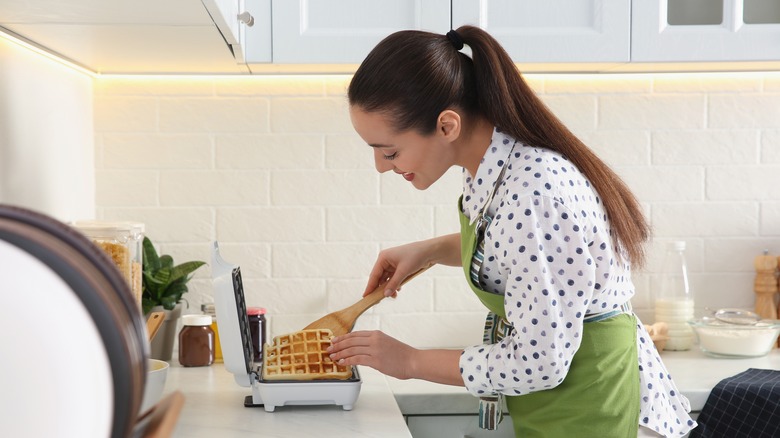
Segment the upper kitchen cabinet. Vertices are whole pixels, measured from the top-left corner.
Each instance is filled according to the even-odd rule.
[[[583,69],[582,63],[592,64],[585,69],[601,69],[610,65],[630,62],[631,1],[596,0],[452,0],[452,19],[453,29],[465,24],[475,25],[490,32],[503,46],[516,63],[523,64],[524,70],[551,70]],[[560,64],[550,68],[549,64]]]
[[[359,64],[379,41],[392,32],[404,29],[417,29],[445,33],[450,29],[450,0],[272,0],[273,26],[273,64]]]
[[[780,1],[776,0],[634,0],[632,15],[632,62],[682,62],[775,61],[780,60]]]
[[[248,58],[255,62],[272,62],[272,44],[271,0],[202,0],[203,4],[226,42],[237,63],[244,64]]]
[[[89,70],[99,73],[185,73],[196,72],[219,73],[240,73],[249,71],[246,66],[238,64],[225,45],[225,41],[200,0],[145,0],[123,1],[89,0],[0,0],[0,29],[28,41]]]
[[[779,69],[780,57],[780,0],[145,0],[123,1],[89,0],[0,0],[0,31],[11,34],[96,73],[129,74],[351,73],[379,41],[397,30],[416,29],[444,33],[467,23],[481,27],[497,38],[524,72],[681,71]]]

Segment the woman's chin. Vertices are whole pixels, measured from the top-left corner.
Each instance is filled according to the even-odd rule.
[[[418,190],[422,191],[427,189],[433,184],[430,182],[425,182],[418,178],[416,178],[412,183],[413,187]]]

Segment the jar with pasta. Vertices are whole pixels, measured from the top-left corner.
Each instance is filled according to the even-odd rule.
[[[127,282],[136,300],[140,307],[141,291],[141,287],[136,288],[133,279],[133,266],[134,260],[131,255],[135,252],[133,237],[134,229],[130,223],[126,222],[94,221],[78,221],[72,225],[81,232],[108,255]]]

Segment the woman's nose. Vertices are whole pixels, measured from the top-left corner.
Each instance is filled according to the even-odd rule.
[[[378,149],[375,149],[374,152],[375,165],[376,169],[379,173],[383,173],[387,171],[392,170],[394,167],[391,161],[386,159],[384,152]]]

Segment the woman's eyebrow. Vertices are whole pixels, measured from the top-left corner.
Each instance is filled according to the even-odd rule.
[[[378,144],[373,144],[369,143],[368,145],[375,148],[387,148],[391,147],[390,145]]]

